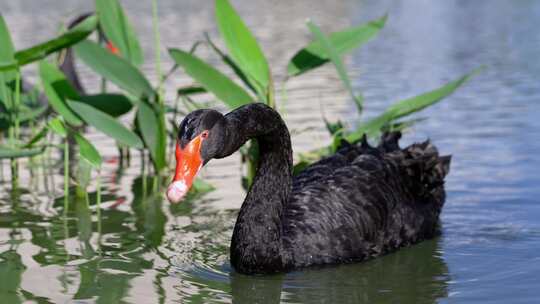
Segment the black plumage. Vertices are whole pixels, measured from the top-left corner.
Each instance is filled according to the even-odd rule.
[[[259,145],[260,157],[256,176],[238,215],[231,242],[231,263],[236,270],[243,273],[266,273],[279,272],[316,265],[349,263],[363,261],[433,237],[438,234],[438,219],[445,199],[444,178],[449,170],[450,156],[440,157],[435,147],[428,141],[401,149],[398,144],[401,133],[387,133],[382,136],[379,146],[371,147],[365,138],[358,144],[343,143],[341,148],[333,155],[320,160],[293,177],[292,149],[287,127],[277,112],[263,104],[249,104],[233,111],[224,116],[217,116],[214,110],[201,110],[191,113],[185,120],[192,124],[189,128],[183,123],[183,130],[191,129],[194,137],[205,129],[210,131],[208,141],[202,144],[201,153],[206,163],[209,159],[226,157],[236,151],[249,139],[256,139]],[[179,134],[179,138],[184,140],[185,134]]]

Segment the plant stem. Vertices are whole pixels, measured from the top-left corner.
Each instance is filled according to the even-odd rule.
[[[172,121],[176,124],[177,117],[178,113],[180,99],[183,97],[177,96],[175,100],[174,107],[173,119]],[[175,138],[174,133],[173,131],[173,135],[169,144],[169,150],[173,151],[175,148],[176,141]],[[173,154],[171,153],[169,153],[168,162],[170,163],[173,159],[172,160]],[[174,131],[174,126],[173,129]]]
[[[101,173],[102,172],[98,171],[96,191],[97,198],[96,196],[97,217],[97,221],[98,239],[98,249],[100,250],[101,237],[102,233],[101,212]]]
[[[275,93],[273,77],[272,76],[270,71],[269,79],[269,83],[267,89],[267,105],[277,110],[276,104],[275,101]]]
[[[166,130],[165,109],[163,97],[163,76],[161,70],[160,43],[159,21],[158,18],[158,0],[152,0],[153,27],[155,42],[155,61],[156,73],[158,81],[157,89],[157,93],[158,113],[157,113],[159,125],[159,132],[158,136],[160,137],[159,145],[163,147],[163,149],[159,149],[164,154],[166,153],[166,143],[167,137]],[[158,162],[154,162],[155,171],[158,176],[163,168],[158,168],[157,163]],[[166,159],[166,155],[160,155],[156,155],[155,159]]]
[[[21,75],[20,71],[17,71],[16,75],[15,90],[15,98],[14,102],[15,108],[14,106],[15,114],[15,139],[19,140],[20,132],[20,125],[19,114],[21,89],[20,87]]]
[[[155,46],[155,63],[156,73],[158,81],[157,92],[158,97],[158,101],[161,105],[162,99],[161,101],[162,85],[161,65],[160,52],[160,35],[158,21],[158,15],[157,0],[152,0],[152,14],[153,18],[152,20],[154,33],[155,43],[154,48]]]
[[[101,79],[101,83],[100,87],[101,93],[106,93],[107,89],[107,81],[103,76]]]
[[[67,215],[69,203],[68,197],[69,195],[69,142],[67,137],[65,138],[64,147],[64,215]]]
[[[146,166],[146,159],[145,155],[144,150],[141,152],[142,168],[141,166],[142,172],[141,174],[142,178],[142,182],[143,200],[145,200],[146,196],[147,189]]]
[[[15,115],[14,120],[15,120],[13,133],[11,138],[12,140],[12,146],[14,149],[19,138],[19,131],[20,133],[19,127],[20,123],[19,118],[20,91],[20,72],[18,69],[16,73],[15,86],[15,97],[13,103],[12,111]],[[12,188],[18,188],[18,161],[14,157],[11,161],[12,183]]]

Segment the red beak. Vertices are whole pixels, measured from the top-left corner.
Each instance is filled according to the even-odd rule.
[[[200,151],[203,138],[199,135],[190,142],[182,149],[180,145],[177,141],[176,148],[176,171],[172,182],[168,188],[166,195],[168,199],[171,203],[179,203],[185,196],[189,190],[197,173],[198,173],[203,163],[200,155]]]

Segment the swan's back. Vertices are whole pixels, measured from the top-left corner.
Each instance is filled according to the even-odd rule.
[[[413,145],[401,150],[398,144],[400,133],[386,133],[381,139],[381,144],[376,148],[369,146],[365,140],[359,145],[346,144],[334,155],[323,159],[307,168],[294,178],[292,192],[283,212],[283,244],[282,255],[285,268],[294,268],[314,265],[356,262],[387,253],[399,248],[436,236],[438,232],[438,218],[445,199],[444,178],[449,171],[450,156],[440,157],[436,148],[428,142]]]

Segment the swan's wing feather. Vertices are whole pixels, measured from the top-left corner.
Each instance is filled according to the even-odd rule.
[[[436,148],[429,143],[416,144],[404,149],[399,149],[397,142],[398,137],[385,135],[381,144],[376,148],[371,147],[365,142],[359,145],[346,146],[337,153],[318,162],[307,168],[294,179],[292,193],[284,211],[283,229],[285,244],[285,248],[299,246],[303,247],[289,251],[296,256],[288,256],[286,260],[302,264],[341,263],[361,260],[388,252],[405,245],[433,236],[436,232],[438,216],[444,200],[443,178],[448,171],[449,157],[439,157]]]

